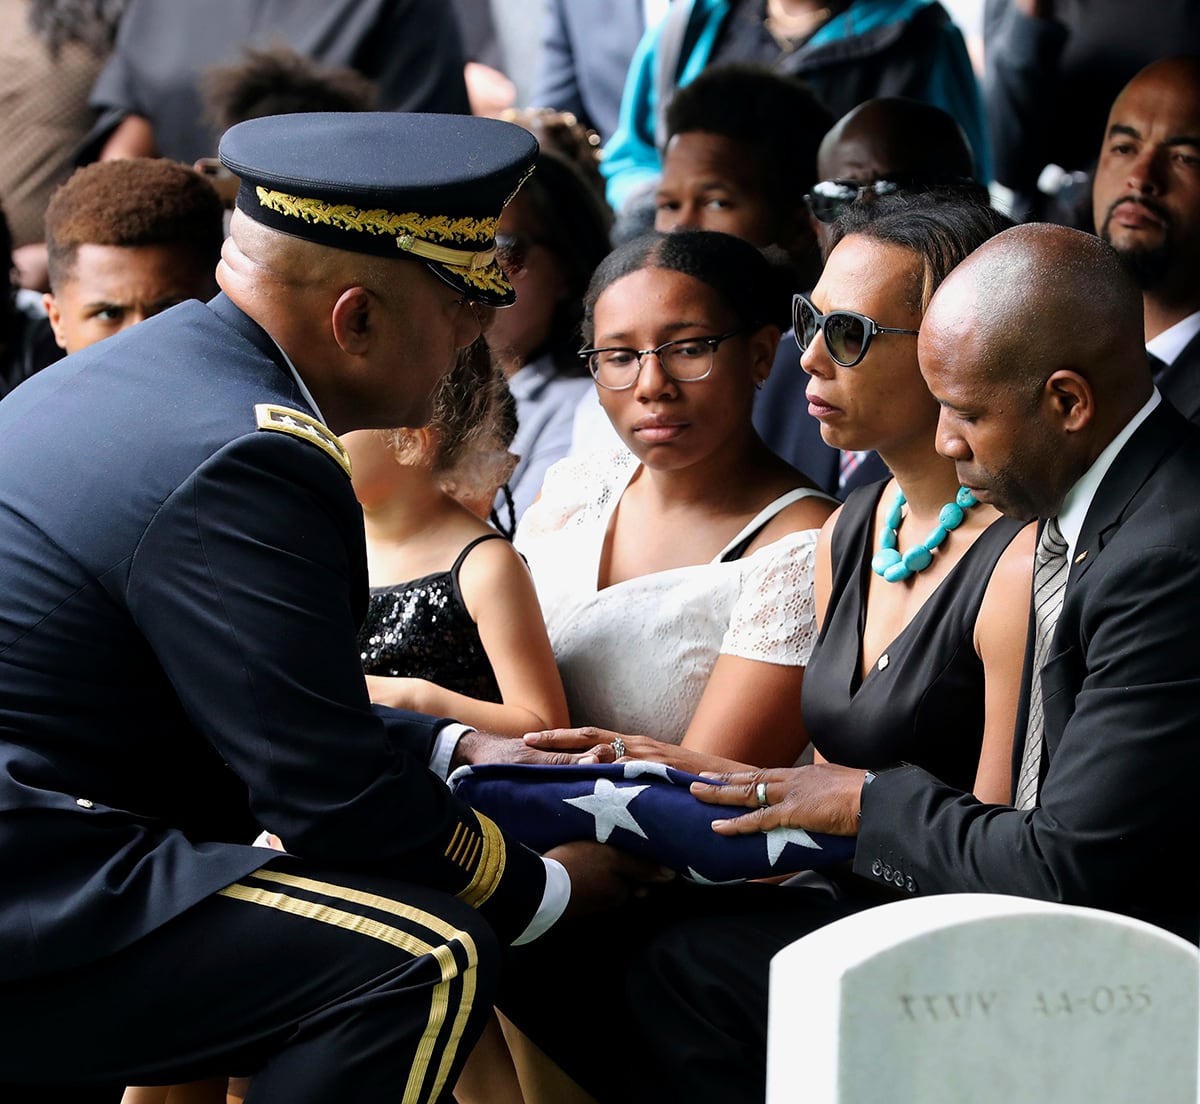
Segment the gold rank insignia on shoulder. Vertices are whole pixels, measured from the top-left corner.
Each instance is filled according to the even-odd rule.
[[[337,462],[347,475],[351,476],[351,462],[348,452],[338,437],[318,420],[298,410],[273,404],[262,403],[254,405],[258,428],[290,434],[318,447]]]

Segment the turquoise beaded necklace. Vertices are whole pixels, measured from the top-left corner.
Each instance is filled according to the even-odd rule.
[[[872,570],[889,582],[900,582],[925,569],[933,562],[932,551],[942,543],[950,532],[962,524],[966,510],[978,504],[978,500],[966,486],[960,486],[954,501],[944,505],[939,512],[938,524],[922,542],[910,548],[902,555],[898,550],[898,532],[902,519],[902,509],[907,502],[903,491],[898,488],[893,505],[885,521],[879,542],[879,550],[871,561]]]

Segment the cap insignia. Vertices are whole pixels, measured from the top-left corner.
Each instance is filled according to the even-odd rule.
[[[290,434],[318,447],[337,462],[347,475],[351,476],[351,462],[348,452],[338,437],[318,420],[300,411],[278,405],[262,403],[254,405],[258,429],[271,430]]]
[[[485,250],[462,249],[436,244],[440,241],[463,242],[493,241],[499,218],[427,216],[412,212],[396,213],[381,208],[366,210],[347,204],[331,204],[315,198],[298,197],[257,186],[255,190],[259,203],[269,210],[310,223],[327,225],[339,230],[393,236],[399,249],[449,268],[475,286],[492,291],[505,291],[493,274],[485,271],[495,258],[494,244]]]

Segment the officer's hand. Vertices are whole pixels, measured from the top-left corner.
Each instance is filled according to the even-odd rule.
[[[592,913],[623,904],[631,897],[644,895],[652,885],[669,881],[674,877],[673,872],[650,861],[634,857],[609,846],[589,841],[578,841],[559,846],[545,853],[546,857],[555,859],[566,868],[571,880],[571,896],[563,917]]]
[[[506,763],[552,765],[568,765],[578,762],[584,753],[593,752],[598,758],[606,753],[611,761],[611,747],[594,744],[569,750],[545,751],[529,745],[524,740],[472,729],[464,734],[459,740],[451,760],[451,767],[456,768],[465,764]]]

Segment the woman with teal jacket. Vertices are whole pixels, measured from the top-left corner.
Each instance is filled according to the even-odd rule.
[[[669,96],[710,64],[756,61],[806,80],[837,118],[864,100],[880,96],[906,96],[940,106],[957,120],[970,142],[981,182],[990,180],[991,161],[982,96],[960,31],[938,0],[832,0],[809,12],[789,12],[794,6],[782,0],[676,0],[667,16],[644,36],[630,65],[622,100],[619,127],[605,148],[603,167],[610,204],[619,211],[631,195],[649,186],[659,176],[662,119]]]

